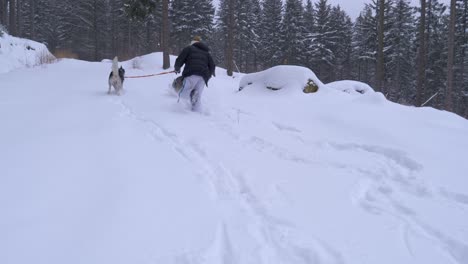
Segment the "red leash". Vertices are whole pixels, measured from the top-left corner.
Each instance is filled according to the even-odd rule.
[[[154,74],[147,75],[137,76],[125,76],[125,78],[142,78],[155,76],[168,74],[176,72],[174,71],[168,71],[170,72],[165,72]]]

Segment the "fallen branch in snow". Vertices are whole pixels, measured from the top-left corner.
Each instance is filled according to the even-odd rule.
[[[431,97],[424,103],[420,106],[422,107],[424,106],[428,103],[435,97],[440,93],[438,92]]]
[[[233,62],[236,68],[238,73],[240,73],[240,71],[235,61],[233,59]]]

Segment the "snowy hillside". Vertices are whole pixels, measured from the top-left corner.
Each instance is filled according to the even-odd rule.
[[[175,75],[125,80],[123,96],[107,95],[107,78],[111,66],[109,62],[95,63],[73,60],[63,60],[45,67],[24,69],[0,74],[0,212],[0,264],[156,264],[312,264],[416,264],[468,263],[468,121],[453,114],[432,109],[407,107],[392,103],[370,88],[361,95],[362,84],[342,83],[322,86],[317,93],[305,94],[299,89],[270,90],[253,85],[238,92],[241,76],[229,77],[220,68],[203,93],[203,113],[192,113],[185,102],[177,103],[177,96],[168,88]],[[161,72],[161,54],[151,54],[123,64],[128,76]]]
[[[15,69],[27,67],[31,67],[47,63],[55,59],[53,55],[48,51],[47,47],[43,44],[30,40],[14,37],[2,32],[0,32],[0,55],[0,73],[8,72]]]

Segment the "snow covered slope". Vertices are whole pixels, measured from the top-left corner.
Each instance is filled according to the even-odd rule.
[[[49,62],[54,59],[54,56],[50,53],[45,45],[34,41],[20,38],[14,37],[2,32],[4,34],[0,34],[0,73],[4,73],[20,68],[37,66],[38,65]]]
[[[343,89],[320,89],[318,93],[305,95],[300,91],[248,89],[238,92],[240,78],[227,77],[220,68],[203,95],[203,113],[192,113],[185,102],[177,103],[177,97],[168,89],[174,75],[125,80],[123,96],[106,95],[110,63],[92,63],[74,60],[63,60],[45,67],[24,69],[0,75],[0,264],[125,264],[132,263],[235,264],[318,263],[361,264],[468,263],[468,121],[453,114],[432,109],[407,107],[389,102],[379,93],[343,93]],[[161,54],[152,54],[123,64],[129,76],[161,72]]]

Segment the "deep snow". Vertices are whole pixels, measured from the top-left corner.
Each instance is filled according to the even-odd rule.
[[[22,68],[27,67],[31,67],[40,65],[43,61],[50,61],[56,58],[50,53],[45,45],[34,41],[15,37],[11,36],[6,33],[0,32],[0,42],[0,74],[8,72],[13,70]]]
[[[62,60],[55,64],[0,74],[0,235],[0,264],[202,263],[211,264],[228,263],[251,264],[300,263],[413,264],[468,263],[468,162],[468,121],[458,116],[430,108],[406,107],[386,101],[382,94],[369,91],[363,94],[322,86],[318,93],[305,95],[298,89],[271,91],[257,86],[238,92],[240,77],[231,78],[220,68],[203,94],[203,113],[190,112],[186,102],[177,103],[177,96],[168,88],[175,75],[125,80],[123,96],[107,95],[107,78],[111,66],[109,62],[95,63],[72,60]],[[123,63],[128,76],[162,72],[160,54],[152,54]]]

